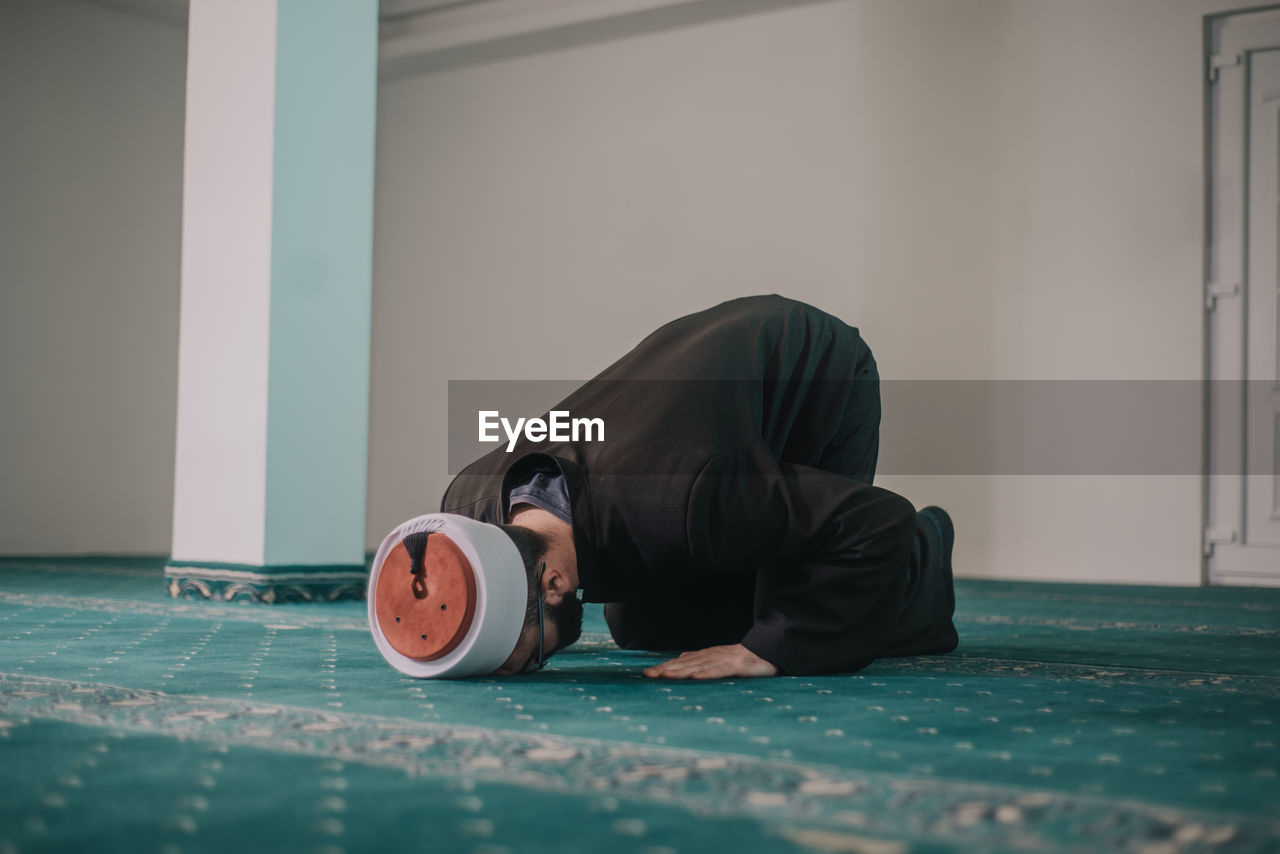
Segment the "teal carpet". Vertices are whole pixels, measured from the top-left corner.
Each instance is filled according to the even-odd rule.
[[[653,681],[638,674],[659,657],[614,648],[598,608],[589,610],[583,639],[533,677],[414,682],[383,663],[367,632],[363,603],[264,605],[171,600],[164,589],[161,560],[0,560],[0,854],[35,851],[220,852],[595,852],[649,854],[681,852],[1133,851],[1142,854],[1280,849],[1280,590],[1130,587],[969,581],[957,584],[960,649],[948,656],[882,661],[856,675],[700,682]]]

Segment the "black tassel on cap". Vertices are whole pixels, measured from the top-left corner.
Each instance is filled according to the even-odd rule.
[[[427,541],[430,534],[426,532],[418,532],[405,537],[403,545],[411,560],[411,572],[414,577],[412,589],[416,598],[421,599],[427,596],[424,559]]]

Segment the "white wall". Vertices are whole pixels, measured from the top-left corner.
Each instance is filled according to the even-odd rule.
[[[1234,6],[1219,0],[830,0],[667,29],[639,27],[634,36],[452,59],[442,70],[384,80],[380,88],[368,545],[405,517],[437,507],[445,476],[444,385],[448,378],[588,377],[664,320],[746,292],[779,291],[834,311],[864,329],[886,378],[1197,378],[1201,376],[1202,15]],[[171,517],[184,35],[179,27],[67,0],[12,0],[0,5],[0,186],[0,400],[0,552],[168,551]],[[918,503],[942,502],[957,518],[961,575],[1185,583],[1198,582],[1199,479],[1170,478],[883,478]],[[509,358],[502,343],[560,330],[555,346]]]
[[[991,313],[984,376],[1022,378],[1198,379],[1202,376],[1203,130],[1202,15],[1231,5],[1196,2],[1014,2],[1000,5],[992,27],[999,32],[989,192],[971,212],[989,221],[987,282],[961,285]],[[924,481],[904,479],[900,486],[911,498],[955,507],[959,531],[958,569],[962,574],[1002,577],[1191,584],[1200,583],[1200,478],[1168,475],[1157,477],[1020,477]],[[945,364],[959,341],[945,333],[941,350],[918,341],[920,352]]]
[[[405,517],[435,508],[445,482],[445,381],[450,378],[589,377],[660,323],[734,295],[775,291],[812,302],[863,328],[886,378],[1201,378],[1202,15],[1228,6],[1199,0],[965,0],[848,0],[810,4],[548,50],[519,50],[507,61],[454,61],[437,71],[383,81],[380,92],[369,544]],[[1196,476],[884,478],[918,504],[943,503],[958,521],[957,572],[967,576],[1199,583],[1200,492]],[[555,344],[529,353],[528,341],[553,331]],[[503,342],[520,342],[520,357],[509,356]]]
[[[71,0],[4,0],[0,10],[0,553],[46,554],[84,552],[168,553],[171,533],[176,385],[185,39],[181,26]]]

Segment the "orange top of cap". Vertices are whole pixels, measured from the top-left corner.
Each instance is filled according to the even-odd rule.
[[[375,590],[375,613],[383,634],[395,651],[410,658],[425,661],[440,658],[454,649],[465,637],[473,620],[476,602],[476,585],[474,572],[467,558],[455,543],[443,533],[411,534],[389,551],[381,567]]]

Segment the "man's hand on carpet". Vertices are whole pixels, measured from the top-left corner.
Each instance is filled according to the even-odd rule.
[[[774,665],[756,655],[740,644],[712,646],[701,650],[685,652],[678,657],[645,669],[644,675],[652,678],[693,679],[709,679],[735,677],[767,677],[776,675],[778,671]]]

